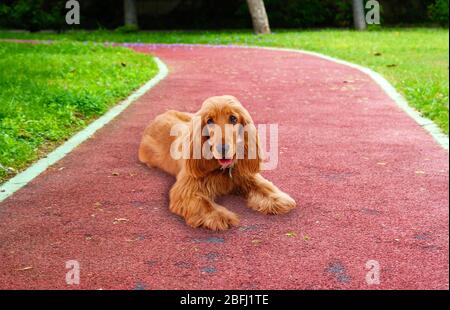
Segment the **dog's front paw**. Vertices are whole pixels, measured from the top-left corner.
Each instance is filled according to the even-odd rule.
[[[203,227],[215,231],[225,230],[231,228],[231,227],[239,224],[239,219],[237,215],[223,207],[216,207],[213,211],[199,215],[195,215],[195,216],[186,220],[188,224],[193,227]]]
[[[268,197],[260,195],[255,195],[250,198],[248,202],[249,207],[259,212],[266,214],[274,214],[272,215],[288,213],[291,210],[296,207],[296,203],[294,199],[291,198],[288,194],[281,192],[275,194]]]
[[[203,226],[206,228],[213,230],[225,230],[239,224],[239,220],[238,216],[234,213],[222,207],[220,207],[206,216]]]
[[[295,200],[285,193],[280,193],[280,194],[276,196],[273,200],[273,204],[266,210],[268,215],[269,214],[282,214],[287,213],[296,207],[296,203]]]

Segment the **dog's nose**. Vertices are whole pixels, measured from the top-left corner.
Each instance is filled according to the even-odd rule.
[[[217,152],[221,154],[224,159],[226,155],[227,154],[230,148],[231,147],[227,144],[218,144],[216,147]]]

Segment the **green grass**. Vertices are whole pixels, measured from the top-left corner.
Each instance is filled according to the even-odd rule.
[[[152,57],[123,48],[108,48],[97,45],[71,42],[48,45],[38,45],[7,43],[0,43],[0,184],[61,143],[111,107],[157,73],[158,69]]]
[[[256,36],[247,31],[189,32],[141,32],[124,34],[116,32],[104,31],[89,32],[85,31],[75,31],[62,34],[16,33],[0,32],[0,37],[8,38],[49,39],[65,39],[79,41],[141,42],[156,43],[188,43],[237,44],[284,47],[314,51],[319,52],[368,67],[384,75],[406,98],[410,104],[425,116],[433,120],[448,135],[449,84],[449,34],[448,29],[436,28],[388,28],[386,29],[376,29],[366,32],[359,32],[348,30],[291,31],[280,30],[269,36]]]

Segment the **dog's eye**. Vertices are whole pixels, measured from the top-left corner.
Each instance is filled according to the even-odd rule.
[[[214,123],[213,119],[209,118],[207,121],[207,124],[214,124]]]
[[[238,121],[236,116],[232,115],[229,117],[229,119],[230,123],[234,125],[238,122],[236,121]]]

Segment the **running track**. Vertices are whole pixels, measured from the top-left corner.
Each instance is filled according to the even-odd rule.
[[[289,52],[234,48],[141,46],[134,49],[159,56],[170,68],[169,76],[81,146],[0,205],[0,288],[5,289],[368,289],[448,289],[449,272],[448,249],[448,187],[449,183],[448,154],[418,125],[403,112],[369,77],[354,69],[312,56]],[[279,123],[279,168],[263,174],[295,198],[300,207],[284,216],[264,216],[246,208],[241,198],[225,197],[219,201],[241,216],[241,225],[226,232],[212,232],[188,227],[168,210],[168,191],[175,179],[159,171],[146,168],[137,162],[137,149],[142,131],[150,119],[169,108],[195,112],[206,97],[231,93],[243,102],[257,123]],[[78,260],[81,265],[81,283],[77,286],[67,286],[65,280],[67,260]],[[380,284],[369,286],[365,281],[367,260],[377,260],[381,266]]]

